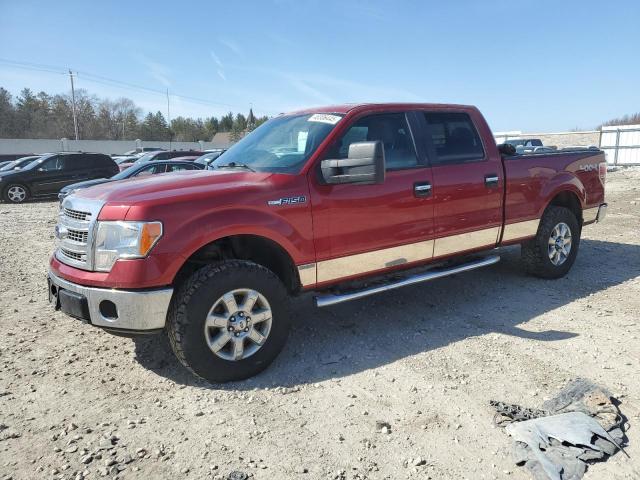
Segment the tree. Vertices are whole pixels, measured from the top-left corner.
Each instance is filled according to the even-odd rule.
[[[174,138],[179,141],[188,141],[211,140],[217,132],[231,132],[232,139],[238,140],[247,132],[265,122],[269,117],[256,118],[251,108],[247,117],[240,113],[236,114],[230,112],[220,118],[213,116],[204,119],[179,116],[172,121],[170,127],[161,112],[148,113],[141,122],[141,109],[129,98],[121,98],[114,100],[99,98],[80,88],[76,93],[76,114],[80,139],[132,140],[138,138],[145,140],[167,140]],[[36,95],[28,88],[23,89],[15,99],[6,89],[0,87],[0,138],[75,138],[72,102],[70,93],[51,95],[45,92],[40,92]]]
[[[232,130],[234,121],[234,116],[232,112],[229,112],[228,114],[221,117],[219,122],[220,132],[229,132]]]
[[[12,99],[12,95],[4,88],[0,87],[0,138],[10,138],[15,135],[14,129],[15,123],[15,114],[16,114]]]
[[[612,126],[629,125],[633,125],[640,124],[640,112],[629,115],[625,115],[621,117],[610,120],[605,122],[597,128],[599,129],[603,126]]]

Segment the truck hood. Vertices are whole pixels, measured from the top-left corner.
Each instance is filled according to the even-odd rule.
[[[107,178],[99,178],[101,179],[96,179],[84,181],[72,184],[62,188],[60,192],[67,192],[71,190],[87,188],[93,186],[111,182],[111,180]]]
[[[264,181],[274,174],[259,172],[249,172],[240,170],[210,171],[186,171],[111,182],[74,192],[74,197],[98,199],[110,204],[131,206],[141,203],[152,205],[168,204],[188,198],[195,200],[233,192],[234,195],[249,188],[267,189],[268,185]]]

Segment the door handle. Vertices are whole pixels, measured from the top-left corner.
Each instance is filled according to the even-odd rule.
[[[415,183],[414,184],[414,195],[417,197],[427,197],[431,196],[432,192],[432,185],[428,182],[417,182]]]
[[[485,186],[488,187],[492,188],[498,186],[499,178],[497,174],[487,174],[489,175],[485,175]]]

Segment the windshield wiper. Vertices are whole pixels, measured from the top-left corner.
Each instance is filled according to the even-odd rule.
[[[217,165],[213,168],[219,169],[230,168],[234,168],[245,169],[251,171],[251,172],[255,172],[255,170],[245,164],[233,162],[231,162],[227,164]]]

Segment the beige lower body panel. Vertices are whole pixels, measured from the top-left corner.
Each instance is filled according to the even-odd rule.
[[[318,262],[317,267],[317,280],[319,283],[383,269],[405,264],[431,259],[433,255],[433,240],[426,241],[389,248]]]
[[[539,218],[527,221],[514,223],[505,225],[502,240],[504,242],[535,236],[537,232],[540,220]]]
[[[497,244],[502,227],[495,226],[490,228],[394,247],[332,259],[314,263],[297,266],[301,282],[304,287],[311,285],[381,270],[395,266],[413,263],[451,255],[461,252],[482,248],[492,248]],[[539,219],[506,225],[504,229],[503,242],[536,235]]]
[[[435,239],[434,252],[434,257],[439,257],[478,248],[495,246],[497,242],[501,227],[494,227],[486,229],[479,230],[451,236],[439,238]]]

